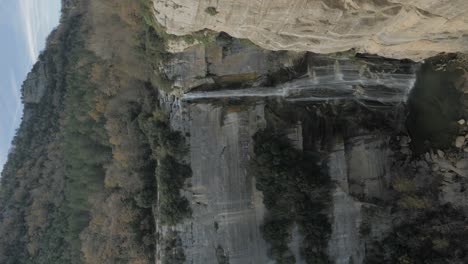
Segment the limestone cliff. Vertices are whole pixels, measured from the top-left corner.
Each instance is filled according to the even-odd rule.
[[[261,47],[272,50],[310,51],[317,53],[331,53],[355,48],[358,52],[375,54],[393,58],[419,60],[444,52],[460,52],[468,51],[468,2],[464,0],[274,0],[266,1],[232,0],[154,0],[156,18],[171,34],[184,35],[207,28],[216,31],[223,31],[235,37],[249,39]]]

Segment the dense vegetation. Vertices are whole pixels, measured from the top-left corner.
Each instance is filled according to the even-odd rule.
[[[173,225],[190,215],[188,201],[179,194],[185,180],[192,175],[189,166],[181,162],[186,150],[184,139],[179,133],[172,132],[166,115],[159,105],[158,90],[164,87],[163,77],[156,71],[165,56],[165,40],[152,17],[151,0],[113,2],[109,0],[89,1],[65,1],[61,24],[48,39],[47,47],[32,70],[38,74],[47,73],[45,94],[40,101],[26,104],[22,123],[13,142],[13,148],[2,174],[0,193],[0,263],[10,264],[35,263],[134,263],[154,263],[156,240],[155,220],[160,217],[163,223]],[[173,257],[182,258],[184,253],[177,252]],[[102,25],[96,16],[108,22]]]
[[[82,77],[82,69],[71,74],[66,73],[75,66],[71,61],[79,55],[78,49],[82,43],[79,34],[80,21],[77,16],[73,16],[62,26],[61,31],[57,30],[49,37],[47,50],[40,55],[39,62],[34,66],[33,71],[45,70],[51,77],[46,80],[46,90],[41,103],[27,103],[25,107],[23,121],[13,142],[13,148],[2,173],[1,186],[1,211],[0,232],[2,236],[0,243],[0,263],[78,263],[79,247],[78,234],[88,215],[83,213],[82,198],[75,190],[80,186],[90,184],[88,188],[93,188],[90,181],[99,166],[94,167],[93,161],[88,159],[89,164],[84,164],[81,158],[87,154],[82,152],[81,146],[89,143],[90,137],[73,138],[81,133],[78,119],[85,117],[77,109],[77,104],[65,106],[64,101],[75,100],[83,100],[85,110],[88,97],[76,88]],[[82,174],[78,175],[74,170],[78,166],[86,166]],[[75,161],[62,157],[65,152],[76,157]],[[65,124],[71,125],[65,130]],[[93,133],[89,137],[97,135]]]
[[[330,263],[326,252],[327,244],[331,229],[327,214],[328,207],[330,200],[330,180],[327,174],[323,172],[318,164],[318,159],[313,155],[294,148],[285,135],[270,128],[258,132],[254,137],[255,144],[254,148],[255,156],[252,166],[254,174],[257,180],[257,189],[264,193],[264,203],[268,211],[265,221],[262,227],[262,232],[265,239],[270,245],[271,256],[279,263],[289,264],[296,263],[295,258],[288,247],[291,238],[294,225],[298,226],[300,232],[303,237],[301,253],[307,263]]]
[[[369,245],[369,250],[366,254],[366,263],[372,264],[379,263],[420,264],[424,263],[431,264],[466,263],[468,259],[468,248],[465,242],[468,238],[468,220],[462,210],[439,200],[439,190],[443,177],[432,177],[424,184],[412,175],[403,175],[393,178],[392,187],[395,192],[393,199],[389,204],[392,208],[393,214],[397,216],[394,225],[384,236],[382,240]]]
[[[162,264],[182,264],[184,263],[186,259],[183,250],[182,246],[182,242],[178,235],[179,234],[175,231],[169,231],[161,246],[162,247],[163,255],[161,261]]]
[[[429,264],[443,263],[445,264],[468,263],[468,247],[466,243],[468,236],[468,231],[466,228],[466,219],[461,211],[453,209],[448,205],[427,209],[415,218],[411,219],[396,227],[380,244],[380,254],[369,259],[366,263],[372,263]]]
[[[457,125],[455,121],[463,117],[462,104],[463,97],[461,92],[456,89],[455,85],[459,80],[463,73],[459,63],[457,63],[457,55],[453,54],[452,55],[435,57],[430,59],[421,66],[415,86],[412,90],[408,101],[409,111],[409,116],[407,122],[410,133],[415,140],[412,143],[414,151],[420,154],[432,148],[439,148],[443,149],[451,146],[458,129]]]

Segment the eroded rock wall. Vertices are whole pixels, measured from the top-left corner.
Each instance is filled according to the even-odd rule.
[[[390,171],[392,156],[388,142],[389,135],[371,134],[347,138],[337,136],[334,144],[329,155],[328,164],[330,177],[336,184],[332,194],[332,208],[330,220],[332,227],[332,231],[328,246],[328,253],[333,262],[337,264],[363,263],[366,256],[366,240],[361,233],[363,228],[366,224],[365,219],[369,218],[367,206],[375,207],[370,203],[363,203],[361,199],[387,199],[387,194],[390,189]],[[386,231],[389,225],[382,223],[379,227]]]
[[[191,164],[193,175],[183,192],[190,202],[194,214],[182,224],[175,227],[179,235],[186,258],[186,263],[219,263],[219,252],[229,258],[229,263],[271,263],[268,253],[268,245],[264,240],[260,231],[265,211],[260,192],[255,189],[255,180],[248,172],[248,163],[255,132],[265,126],[263,108],[270,94],[280,94],[279,98],[303,101],[332,101],[336,98],[389,103],[389,107],[404,100],[415,79],[414,65],[381,59],[367,58],[331,58],[304,53],[266,51],[231,38],[218,40],[206,46],[195,46],[175,55],[165,66],[165,72],[175,83],[175,90],[161,98],[166,111],[170,113],[172,127],[186,135],[190,145],[190,154],[186,161]],[[325,153],[330,151],[330,175],[337,184],[332,193],[333,199],[330,206],[330,220],[332,231],[328,247],[328,253],[334,263],[348,263],[349,259],[357,263],[363,263],[365,256],[365,241],[359,233],[363,219],[367,219],[362,203],[356,197],[384,198],[388,186],[389,154],[386,140],[358,126],[351,135],[340,139],[333,149],[324,148]],[[296,258],[296,263],[305,263],[300,253],[303,239],[299,229],[295,227],[289,247]],[[290,127],[286,132],[294,145],[302,149],[307,132],[298,123],[298,127]],[[282,69],[289,73],[287,77],[272,85],[268,80],[274,78]],[[225,103],[230,100],[237,100],[237,104]],[[159,231],[164,235],[168,231],[163,228]]]
[[[187,105],[187,113],[190,117],[189,129],[190,133],[190,161],[193,172],[189,187],[184,193],[189,200],[193,211],[192,218],[177,226],[182,241],[187,263],[219,264],[220,250],[228,258],[230,264],[246,264],[269,263],[267,255],[267,243],[263,240],[260,230],[260,226],[263,221],[264,207],[260,192],[256,190],[254,178],[248,174],[248,158],[251,146],[253,134],[263,125],[263,105],[246,107],[243,109],[215,106],[204,104]]]
[[[330,53],[354,48],[363,53],[378,54],[382,56],[394,58],[409,58],[415,60],[420,60],[442,52],[451,52],[468,51],[468,1],[464,0],[276,0],[265,1],[232,0],[154,0],[156,18],[171,34],[184,35],[207,28],[216,31],[223,31],[237,38],[247,38],[265,49],[278,50],[310,51],[317,53]]]

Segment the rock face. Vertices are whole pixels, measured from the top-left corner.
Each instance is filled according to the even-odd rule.
[[[354,48],[363,53],[379,54],[386,57],[419,60],[429,57],[441,52],[449,52],[468,51],[468,2],[464,0],[300,0],[280,0],[260,1],[238,0],[154,0],[156,19],[171,33],[177,35],[186,35],[206,28],[217,31],[223,31],[237,38],[247,38],[265,49],[276,50],[309,51],[317,53],[329,53],[348,50]]]
[[[47,87],[47,76],[45,63],[39,61],[34,67],[34,69],[28,74],[26,79],[23,84],[22,89],[23,103],[39,103],[46,91]]]
[[[304,54],[297,54],[293,52],[284,52],[280,54],[277,52],[267,51],[252,45],[247,45],[239,40],[233,39],[226,36],[225,39],[219,38],[216,42],[206,45],[197,45],[189,48],[182,52],[174,54],[170,61],[164,65],[163,71],[168,78],[173,82],[173,88],[182,88],[182,92],[186,92],[193,88],[201,86],[222,86],[245,83],[250,83],[253,85],[260,77],[272,72],[278,71],[281,67],[288,67],[294,64],[294,60]]]
[[[363,210],[363,203],[359,201],[356,197],[362,197],[384,199],[389,189],[390,177],[389,173],[390,169],[391,154],[389,150],[388,143],[384,136],[372,134],[349,138],[345,140],[339,137],[330,154],[328,166],[331,179],[337,183],[333,195],[333,207],[331,216],[332,232],[329,242],[328,254],[334,263],[338,264],[359,263],[363,263],[366,254],[365,241],[360,233],[363,223],[363,219],[367,218],[366,210]]]
[[[233,106],[223,106],[204,103],[174,102],[172,111],[187,116],[184,121],[176,115],[172,116],[174,126],[190,135],[190,161],[193,173],[187,188],[183,192],[190,202],[193,213],[192,217],[174,228],[180,237],[186,259],[184,263],[205,264],[218,264],[220,250],[228,257],[230,264],[239,264],[276,263],[268,257],[268,245],[264,240],[260,231],[265,212],[262,195],[255,187],[255,180],[248,172],[249,157],[252,153],[252,137],[255,132],[265,126],[264,105],[260,101],[257,105]],[[370,216],[367,209],[368,203],[364,203],[355,197],[386,199],[390,183],[389,174],[392,158],[387,139],[388,135],[365,134],[346,138],[337,137],[328,158],[329,175],[336,184],[332,194],[332,201],[330,211],[330,220],[332,231],[328,245],[328,254],[332,262],[338,264],[363,263],[366,255],[366,240],[360,235],[363,224]],[[305,263],[300,254],[302,237],[298,229],[294,227],[290,248],[296,258],[296,263],[301,264]],[[302,148],[303,144],[302,126],[298,125],[287,130],[288,136],[297,148]],[[392,219],[385,214],[381,224],[372,227],[376,236],[384,234],[388,231]],[[374,212],[370,222],[376,222]],[[162,228],[160,232],[164,234],[169,230]]]
[[[190,162],[193,174],[183,195],[190,201],[193,216],[173,229],[178,232],[187,263],[218,264],[220,252],[229,259],[229,263],[274,263],[268,256],[268,245],[264,240],[260,231],[265,211],[261,193],[255,189],[255,180],[248,172],[248,161],[252,151],[252,137],[257,130],[265,126],[264,107],[268,97],[275,97],[280,100],[303,103],[319,101],[347,100],[370,101],[389,106],[403,102],[415,80],[414,64],[397,62],[378,58],[378,67],[374,57],[356,58],[333,58],[307,53],[265,51],[257,47],[243,43],[238,40],[219,40],[206,46],[195,46],[175,55],[165,66],[165,74],[175,82],[175,92],[164,96],[162,103],[170,114],[172,127],[187,136],[190,143]],[[361,237],[360,230],[363,222],[368,218],[366,206],[355,197],[364,197],[384,199],[388,188],[389,155],[387,138],[353,129],[353,134],[339,140],[331,150],[329,159],[330,177],[338,184],[332,192],[333,201],[330,210],[331,235],[328,245],[328,254],[334,263],[362,263],[366,255],[366,241]],[[303,238],[297,227],[292,230],[292,239],[289,246],[298,264],[306,263],[300,253]],[[287,129],[288,136],[297,148],[303,148],[305,134],[301,125]],[[280,79],[278,84],[267,81],[280,69],[288,69],[292,78]],[[221,102],[226,99],[241,99],[245,103],[235,106],[227,106]],[[375,233],[381,233],[387,229],[380,225],[375,228]],[[168,230],[163,227],[159,231],[164,237]]]
[[[417,186],[427,187],[434,175],[431,171],[432,165],[464,175],[467,164],[417,160],[409,162],[411,138],[404,132],[404,108],[400,106],[407,98],[416,80],[417,63],[390,60],[374,56],[326,56],[307,52],[269,51],[226,36],[210,44],[193,46],[175,55],[164,67],[164,73],[175,83],[171,92],[161,97],[161,103],[170,115],[172,128],[182,132],[190,143],[190,155],[186,158],[194,173],[181,193],[190,201],[193,217],[174,227],[159,226],[158,231],[164,238],[171,231],[176,231],[186,259],[184,263],[201,264],[235,263],[270,264],[275,263],[268,255],[268,245],[262,237],[261,228],[266,210],[263,204],[262,194],[255,188],[255,178],[248,173],[249,158],[252,154],[252,135],[271,121],[269,117],[272,101],[298,105],[307,105],[307,113],[316,115],[318,119],[310,122],[289,123],[284,131],[298,149],[319,151],[327,162],[329,175],[335,184],[331,190],[332,200],[328,209],[331,231],[327,249],[331,262],[341,264],[362,263],[378,249],[373,242],[382,241],[402,217],[388,206],[395,197],[394,178],[409,174]],[[466,194],[459,191],[462,183],[444,185],[442,199],[465,209]],[[291,231],[290,249],[298,264],[306,263],[300,253],[303,241],[300,229],[296,225]],[[278,114],[278,118],[288,118]],[[159,252],[158,262],[163,252]],[[322,108],[316,105],[329,105]],[[441,152],[440,156],[449,156]],[[465,129],[460,134],[467,134]]]
[[[263,221],[264,207],[261,193],[255,189],[255,179],[247,173],[249,154],[253,135],[264,123],[262,105],[247,107],[243,110],[232,108],[218,107],[205,104],[187,105],[187,111],[190,116],[190,160],[193,173],[190,183],[190,188],[185,191],[185,196],[189,199],[193,212],[192,218],[177,227],[181,238],[187,263],[219,264],[219,251],[228,258],[230,264],[247,264],[270,263],[267,253],[267,245],[260,232],[260,226]]]
[[[416,79],[417,64],[384,59],[376,56],[347,57],[343,56],[331,57],[304,52],[281,52],[266,51],[253,45],[246,44],[236,39],[228,38],[220,39],[206,46],[200,45],[194,46],[174,55],[163,67],[163,72],[173,82],[172,93],[187,100],[195,100],[199,98],[213,98],[279,97],[294,102],[302,101],[339,100],[347,99],[372,100],[382,103],[399,103],[406,99]]]
[[[336,144],[329,158],[330,177],[338,183],[333,193],[332,228],[332,232],[328,248],[328,252],[329,256],[333,256],[335,263],[349,263],[351,259],[355,263],[362,263],[364,255],[364,246],[359,237],[359,229],[362,219],[361,204],[352,197],[349,193],[349,185],[348,181],[346,156],[344,144]]]

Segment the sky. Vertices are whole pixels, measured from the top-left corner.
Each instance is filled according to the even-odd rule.
[[[45,48],[45,41],[48,35],[59,23],[60,11],[60,4],[61,0],[0,0],[0,171],[2,170],[7,158],[8,152],[11,146],[11,142],[20,123],[23,110],[21,99],[20,88],[23,81],[37,59],[40,53]]]

